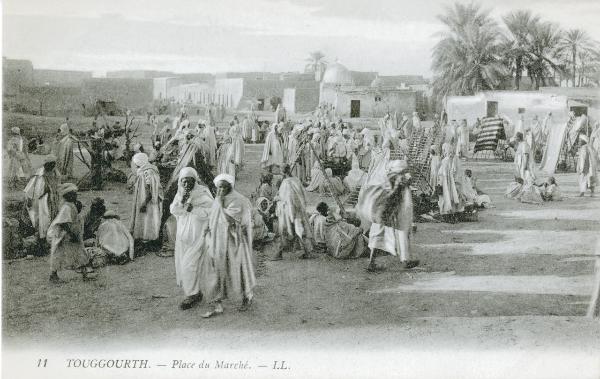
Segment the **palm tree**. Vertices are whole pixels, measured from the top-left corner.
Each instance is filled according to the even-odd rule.
[[[565,33],[560,46],[564,51],[570,53],[571,57],[572,75],[572,85],[576,86],[577,58],[577,53],[580,51],[587,50],[588,51],[594,49],[592,48],[593,42],[589,37],[586,32],[580,29],[571,29]]]
[[[437,17],[448,29],[440,34],[441,39],[433,49],[432,69],[434,73],[434,81],[433,86],[439,100],[448,95],[470,95],[482,90],[499,88],[504,78],[508,75],[508,71],[499,58],[501,54],[499,37],[500,33],[496,23],[489,17],[489,11],[483,11],[480,6],[473,3],[466,5],[457,3],[450,7],[446,7],[446,13]]]
[[[327,64],[327,62],[323,58],[326,56],[320,51],[316,51],[310,53],[308,58],[305,60],[309,62],[305,67],[305,73],[315,73],[319,71],[323,72]]]
[[[535,80],[535,90],[539,89],[540,85],[546,86],[546,79],[552,73],[557,70],[561,70],[560,59],[560,43],[562,39],[562,32],[558,25],[549,22],[534,24],[531,30],[531,41],[530,50],[531,58],[527,68],[529,76]]]
[[[514,85],[516,90],[520,89],[520,83],[523,71],[529,63],[531,57],[530,50],[532,42],[532,35],[531,31],[535,28],[540,21],[540,17],[532,14],[530,10],[518,10],[503,17],[503,20],[509,32],[509,34],[503,44],[502,50],[505,52],[505,64],[513,69],[514,75]]]

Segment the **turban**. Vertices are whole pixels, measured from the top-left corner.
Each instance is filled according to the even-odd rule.
[[[44,157],[44,163],[48,163],[55,162],[57,161],[57,157],[55,155],[51,154],[48,155]]]
[[[60,128],[61,133],[66,134],[69,130],[68,125],[65,123],[61,125]]]
[[[218,185],[219,182],[224,181],[228,182],[231,186],[233,186],[235,182],[235,178],[231,175],[227,174],[219,174],[213,181],[215,185]]]
[[[62,197],[63,196],[68,193],[73,192],[77,192],[78,190],[77,186],[75,184],[71,183],[64,183],[60,185],[59,189],[59,193]]]
[[[387,168],[388,176],[392,176],[395,175],[400,174],[408,168],[407,162],[404,160],[392,160],[394,161],[390,161]]]
[[[11,128],[11,132],[15,134],[20,134],[20,128],[16,127],[12,127],[14,128]]]
[[[141,167],[149,163],[149,159],[146,153],[138,153],[133,156],[133,162],[137,167]]]
[[[261,204],[266,201],[267,203],[267,209],[270,208],[271,204],[271,202],[265,197],[259,197],[256,202],[256,208],[260,210],[261,210]]]
[[[108,210],[104,212],[103,218],[115,218],[119,219],[120,218],[117,213],[113,210]]]
[[[184,178],[194,178],[197,182],[198,180],[198,175],[195,169],[191,167],[186,167],[182,169],[179,174],[179,180],[183,179]]]

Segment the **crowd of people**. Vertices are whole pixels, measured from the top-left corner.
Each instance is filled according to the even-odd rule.
[[[469,129],[465,121],[435,122],[433,126],[424,126],[418,114],[387,115],[380,120],[377,131],[367,127],[359,128],[334,116],[335,110],[321,105],[313,115],[299,122],[289,120],[284,109],[279,107],[265,137],[259,167],[249,167],[245,162],[245,144],[259,141],[258,121],[251,114],[241,120],[235,115],[223,133],[216,131],[217,109],[209,107],[205,118],[193,125],[184,108],[173,121],[165,119],[162,129],[157,118],[152,116],[152,147],[148,153],[140,143],[133,145],[128,185],[132,197],[129,225],[124,225],[115,210],[106,209],[101,198],[94,199],[88,210],[77,199],[78,186],[68,181],[73,177],[73,145],[76,140],[66,124],[61,126],[53,153],[45,156],[44,162],[25,186],[26,207],[41,249],[49,250],[51,258],[50,281],[59,283],[58,271],[67,268],[77,269],[87,281],[99,263],[125,263],[150,250],[164,257],[174,256],[176,282],[184,291],[181,309],[189,309],[203,300],[212,306],[204,318],[223,313],[223,300],[232,297],[241,300],[241,312],[252,305],[257,259],[253,250],[276,239],[277,246],[271,260],[280,261],[300,248],[302,259],[315,258],[316,254],[327,254],[338,259],[369,258],[368,272],[384,269],[375,262],[380,254],[396,255],[408,270],[420,264],[410,251],[411,236],[416,230],[414,196],[426,196],[436,209],[430,212],[442,221],[455,222],[473,209],[492,207],[492,199],[478,188],[476,178],[465,163],[469,154]],[[514,147],[515,183],[511,184],[507,196],[526,202],[560,200],[562,195],[555,178],[550,176],[541,186],[536,184],[530,128],[515,126],[510,142]],[[591,133],[578,135],[580,145],[578,167],[580,193],[594,190],[598,153],[593,147],[600,142],[597,128]],[[10,177],[25,177],[30,169],[26,147],[18,129],[13,127],[8,144]],[[427,145],[427,166],[418,174],[410,163],[411,144],[418,135],[436,135],[431,146]],[[236,190],[236,182],[242,169],[260,173],[260,185],[247,197]],[[310,212],[306,192],[316,192],[335,201],[336,206],[321,201]],[[115,146],[113,160],[125,156],[120,147]],[[343,201],[355,196],[356,204],[346,208]],[[414,174],[424,176],[424,186],[415,183]]]

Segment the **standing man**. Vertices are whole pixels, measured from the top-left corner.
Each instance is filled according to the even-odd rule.
[[[250,201],[234,189],[234,178],[226,174],[221,174],[216,177],[214,181],[218,193],[213,203],[209,218],[209,252],[216,274],[214,290],[210,291],[208,300],[215,305],[212,310],[201,316],[207,318],[223,313],[222,300],[232,296],[241,298],[242,302],[239,312],[249,310],[253,297],[253,290],[256,282],[254,270],[254,261],[252,249],[252,207]]]
[[[283,252],[293,250],[294,244],[297,241],[303,249],[302,259],[308,259],[313,258],[303,239],[304,238],[311,238],[311,230],[306,211],[306,202],[304,189],[302,184],[299,179],[292,176],[289,165],[284,165],[283,170],[284,178],[281,183],[278,194],[275,199],[277,203],[276,211],[276,215],[278,219],[278,231],[280,235],[280,247],[278,253],[272,260],[279,260],[283,259]]]
[[[42,245],[44,245],[48,228],[58,213],[59,207],[59,196],[58,189],[60,182],[60,175],[56,167],[56,157],[52,155],[47,155],[42,166],[29,181],[24,190],[26,198],[26,207],[32,224],[36,231],[38,239]]]
[[[517,145],[518,143],[514,158],[515,170],[515,177],[523,179],[526,183],[530,178],[533,182],[535,179],[535,175],[533,171],[533,158],[530,146],[524,139],[523,133],[517,132],[515,138]]]
[[[73,177],[73,143],[74,139],[70,132],[68,125],[65,123],[60,126],[59,141],[57,145],[57,161],[56,163],[58,170],[63,177],[63,178],[68,179]]]
[[[148,156],[144,153],[137,153],[133,158],[133,162],[137,168],[130,223],[130,230],[133,237],[136,241],[149,242],[158,241],[160,232],[162,212],[162,202],[164,197],[159,174],[157,167],[148,162]]]
[[[84,280],[87,280],[87,275],[92,269],[89,267],[90,259],[84,248],[82,224],[76,204],[77,200],[77,187],[71,183],[65,183],[60,186],[60,194],[63,198],[63,202],[61,206],[60,210],[48,229],[47,239],[51,246],[51,254],[50,263],[51,269],[50,282],[59,283],[58,271],[62,269],[76,269],[81,271]]]
[[[178,191],[170,207],[170,211],[177,221],[175,244],[175,266],[177,285],[182,287],[186,297],[180,305],[181,310],[187,310],[202,299],[202,293],[210,292],[211,266],[205,237],[208,224],[208,217],[212,206],[213,198],[208,188],[201,183],[194,168],[186,167],[179,172]]]
[[[372,185],[364,187],[356,207],[357,213],[364,219],[371,222],[369,237],[370,258],[367,270],[372,272],[383,269],[375,264],[375,250],[382,250],[394,256],[398,256],[407,269],[416,267],[420,261],[411,259],[409,239],[412,224],[413,212],[412,197],[410,187],[411,179],[406,161],[396,160],[389,162],[387,169],[387,182],[383,185]]]
[[[262,156],[261,161],[261,165],[265,170],[266,168],[269,172],[273,172],[273,166],[277,166],[279,169],[284,163],[285,159],[283,149],[283,144],[281,143],[280,136],[281,127],[276,124],[273,124],[269,133],[266,138]]]
[[[588,189],[590,190],[592,196],[594,196],[595,186],[597,178],[596,179],[597,163],[597,154],[594,150],[593,147],[588,144],[588,137],[582,133],[579,137],[580,142],[580,146],[578,154],[577,171],[579,175],[579,187],[580,197],[584,196]]]

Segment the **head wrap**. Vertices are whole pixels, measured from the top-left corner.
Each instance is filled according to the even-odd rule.
[[[119,219],[120,218],[117,213],[113,210],[108,210],[104,212],[103,218],[115,218]]]
[[[63,196],[68,193],[73,192],[77,192],[78,190],[77,186],[75,184],[71,183],[64,183],[60,185],[59,189],[59,193],[62,197]]]
[[[407,169],[408,169],[408,165],[406,161],[404,160],[393,160],[388,163],[387,172],[388,176],[391,176],[400,174]]]
[[[228,182],[233,188],[235,182],[235,178],[231,175],[227,174],[218,174],[213,181],[215,185],[218,185],[219,182],[224,181]]]
[[[332,177],[333,176],[332,169],[330,168],[326,168],[325,170],[325,174],[329,177]]]
[[[20,134],[20,128],[16,127],[12,127],[14,128],[11,128],[11,132],[15,134]]]
[[[133,162],[137,167],[141,167],[149,163],[149,159],[146,153],[138,153],[133,156]]]
[[[51,154],[45,156],[44,160],[44,164],[47,163],[55,162],[57,161],[57,157],[55,155]]]
[[[191,167],[185,167],[180,171],[179,176],[178,175],[179,180],[190,177],[196,179],[194,180],[198,181],[198,175],[195,169]]]
[[[262,203],[266,201],[267,203],[267,209],[269,209],[271,204],[271,202],[265,197],[259,197],[256,201],[256,207],[257,209],[262,211],[261,206]]]
[[[68,125],[65,123],[60,126],[60,130],[62,134],[67,134],[69,130]]]
[[[140,143],[135,143],[133,146],[134,153],[135,152],[140,152],[140,150],[142,146]]]

